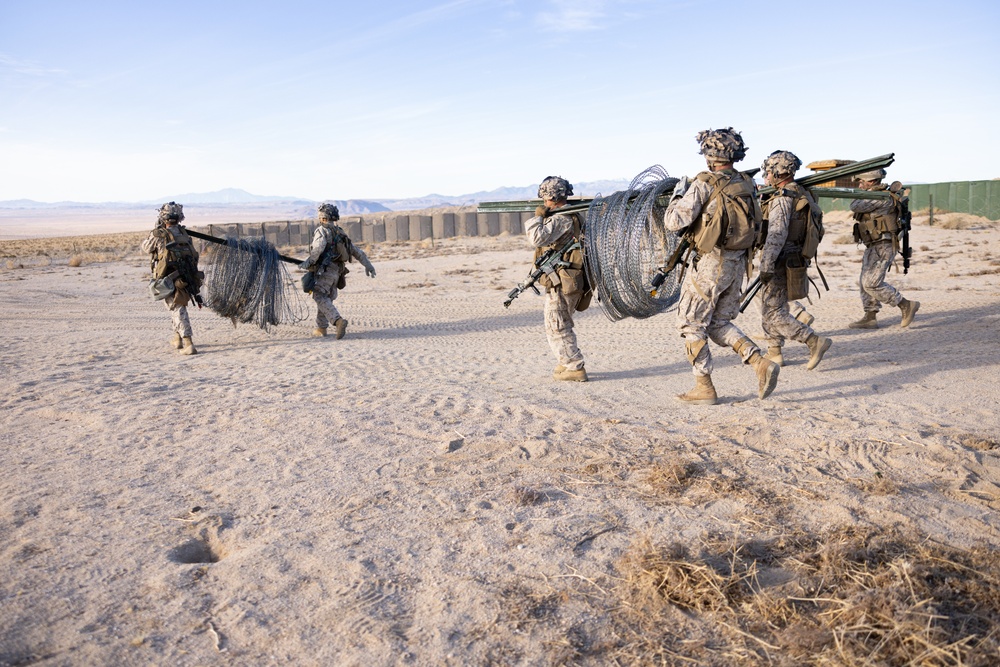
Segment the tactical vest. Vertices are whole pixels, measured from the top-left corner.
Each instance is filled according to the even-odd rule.
[[[584,268],[584,254],[582,249],[578,248],[565,253],[561,259],[570,265],[556,269],[560,280],[558,288],[562,290],[564,294],[570,295],[589,291],[590,289]],[[536,248],[534,256],[535,262],[548,251],[565,245],[570,236],[580,238],[582,234],[582,228],[578,214],[573,213],[564,214],[572,219],[572,230],[570,234],[563,237],[556,243]],[[555,287],[547,274],[543,274],[537,282],[547,288]],[[558,210],[554,210],[553,215],[559,215]],[[586,306],[581,309],[578,305],[578,310],[584,310]]]
[[[332,263],[336,263],[342,270],[347,262],[351,261],[352,257],[350,250],[351,241],[344,230],[338,226],[334,225],[326,225],[325,227],[332,233],[327,238],[327,243],[326,247],[318,259],[316,266],[319,268],[324,269]]]
[[[691,225],[687,235],[699,254],[709,253],[716,247],[726,250],[747,250],[754,247],[762,222],[762,215],[753,180],[737,171],[727,170],[700,173],[696,178],[710,186],[711,194],[698,217]]]
[[[894,205],[890,211],[883,213],[853,213],[856,223],[853,230],[855,242],[863,243],[867,246],[882,240],[887,233],[895,240],[895,235],[900,231],[899,218],[899,199],[895,194],[891,193]],[[887,186],[881,185],[877,189],[887,191]]]
[[[178,276],[174,281],[175,288],[191,294],[197,294],[201,288],[204,277],[204,273],[198,270],[198,254],[193,245],[192,237],[189,236],[183,226],[177,225],[171,230],[164,226],[159,227],[153,231],[153,236],[161,240],[166,248],[155,253],[151,259],[151,271],[154,279],[161,279],[176,271]]]

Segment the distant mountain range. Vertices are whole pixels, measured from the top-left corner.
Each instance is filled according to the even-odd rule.
[[[238,188],[228,188],[217,191],[204,193],[191,193],[167,196],[155,200],[136,202],[113,202],[91,203],[67,201],[48,203],[25,199],[0,201],[0,209],[58,209],[63,208],[86,209],[131,209],[139,207],[156,207],[168,201],[175,201],[186,206],[196,205],[200,206],[227,207],[280,205],[300,207],[310,210],[320,203],[306,198],[256,195]],[[502,187],[492,190],[453,196],[434,194],[414,198],[362,200],[358,199],[340,200],[327,200],[337,205],[343,215],[352,215],[453,206],[471,206],[486,201],[499,201],[532,199],[537,197],[537,184],[520,187]],[[578,196],[593,196],[599,193],[606,194],[625,189],[630,182],[626,180],[602,180],[574,185],[574,194]]]

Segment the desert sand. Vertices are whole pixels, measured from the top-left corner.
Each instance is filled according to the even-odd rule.
[[[858,664],[867,651],[873,664],[909,664],[998,664],[1000,521],[1000,231],[994,222],[964,218],[948,229],[915,217],[913,268],[888,280],[922,307],[910,329],[900,329],[898,309],[883,309],[876,332],[846,328],[862,312],[856,286],[862,249],[846,241],[847,216],[831,213],[819,263],[832,287],[808,307],[833,346],[817,370],[805,371],[806,346],[789,342],[777,389],[768,400],[757,399],[755,375],[731,351],[713,347],[720,405],[691,407],[673,399],[693,384],[672,313],[611,323],[596,305],[576,318],[590,383],[556,383],[542,327],[542,300],[527,292],[504,310],[505,292],[524,277],[532,254],[523,238],[463,238],[368,248],[379,274],[373,281],[356,269],[336,304],[351,324],[344,340],[310,338],[314,305],[303,300],[310,319],[267,332],[201,311],[191,313],[198,356],[182,357],[168,347],[170,315],[146,294],[148,264],[136,250],[70,267],[68,252],[30,260],[0,246],[0,471],[0,665],[101,665]],[[736,323],[760,341],[759,313],[752,306]],[[853,568],[851,582],[830,584],[830,564]],[[879,598],[895,604],[884,623],[877,612]],[[867,592],[848,586],[863,580],[875,583]],[[951,578],[926,574],[940,566]],[[928,603],[921,585],[937,591]]]

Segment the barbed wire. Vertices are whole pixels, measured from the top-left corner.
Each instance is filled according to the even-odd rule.
[[[661,165],[653,165],[635,177],[627,189],[604,197],[597,195],[588,208],[586,219],[585,250],[587,272],[603,310],[611,322],[629,317],[644,319],[669,309],[679,300],[680,285],[677,280],[680,271],[672,271],[658,289],[655,297],[650,294],[652,277],[680,242],[680,238],[663,227],[663,208],[656,205],[656,197],[672,191],[678,180],[669,176]]]
[[[308,317],[308,308],[297,282],[291,279],[274,246],[261,237],[240,238],[226,237],[226,244],[212,245],[207,253],[205,305],[221,316],[231,319],[235,323],[251,323],[266,331],[270,326],[300,322]]]

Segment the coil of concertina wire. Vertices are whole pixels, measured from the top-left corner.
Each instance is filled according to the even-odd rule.
[[[657,196],[671,193],[679,179],[670,177],[662,166],[656,165],[643,171],[633,179],[627,190],[616,192],[606,197],[597,195],[588,208],[585,225],[585,263],[588,275],[603,310],[612,322],[628,317],[643,319],[667,310],[677,302],[680,293],[679,268],[671,272],[659,288],[655,297],[650,294],[652,278],[680,243],[680,238],[663,227],[663,208],[656,204]]]
[[[304,320],[308,315],[308,309],[297,283],[291,279],[274,246],[262,238],[239,238],[227,237],[225,244],[211,246],[206,267],[206,293],[205,303],[212,311],[235,322],[251,323],[266,331],[273,325],[290,324]]]

